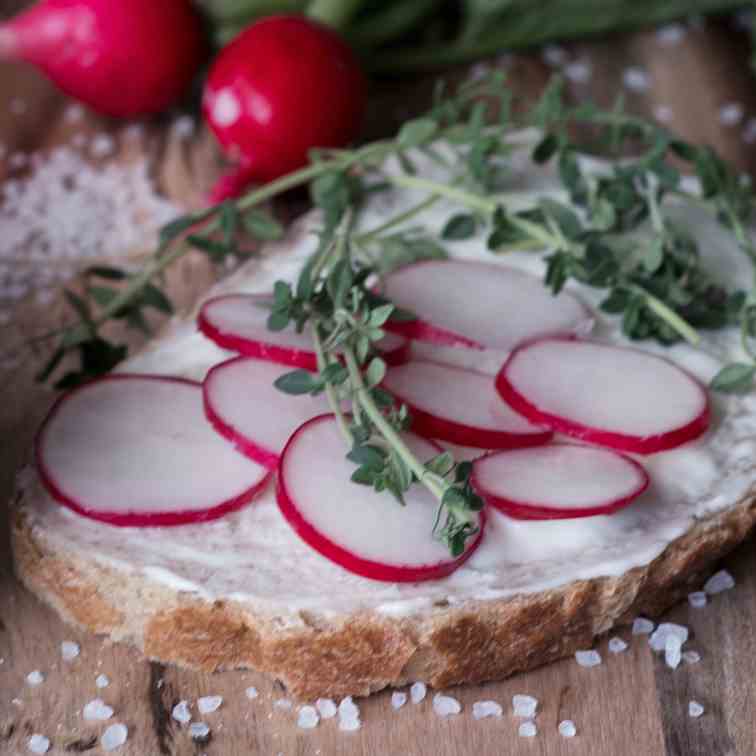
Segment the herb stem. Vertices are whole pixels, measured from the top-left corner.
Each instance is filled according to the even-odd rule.
[[[700,342],[700,337],[696,330],[686,321],[659,299],[640,286],[635,286],[631,288],[637,293],[643,297],[646,304],[654,313],[666,322],[684,339],[694,346],[698,346]]]
[[[341,406],[341,404],[336,394],[334,387],[331,383],[325,382],[325,391],[327,399],[335,417],[337,425],[349,448],[353,447],[354,441],[353,436],[346,422]],[[324,351],[318,323],[314,323],[312,329],[314,346],[319,369],[322,373],[330,363]]]
[[[366,232],[355,236],[354,241],[358,244],[362,245],[370,242],[375,238],[416,216],[436,203],[441,197],[437,194],[433,194],[414,206]]]
[[[432,180],[405,174],[388,175],[388,180],[395,185],[407,188],[424,190],[433,194],[443,196],[457,201],[461,204],[473,210],[489,215],[494,213],[497,206],[496,202],[463,189],[438,183]]]

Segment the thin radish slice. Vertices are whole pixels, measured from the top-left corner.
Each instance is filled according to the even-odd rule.
[[[395,304],[416,314],[419,320],[386,325],[393,330],[412,337],[449,346],[464,346],[509,351],[523,341],[539,336],[567,333],[588,334],[594,320],[586,307],[573,296],[565,291],[554,297],[537,277],[506,266],[472,261],[448,260],[419,262],[399,269],[385,277],[382,293]]]
[[[477,372],[427,361],[416,360],[391,369],[384,379],[383,386],[410,409],[414,431],[424,436],[483,449],[507,449],[544,444],[553,436],[550,430],[534,425],[502,403],[496,392],[493,378]]]
[[[650,480],[643,467],[632,459],[610,450],[572,444],[557,443],[535,448],[511,450],[492,453],[474,462],[472,480],[474,488],[487,503],[518,519],[566,519],[609,514],[629,504],[647,488]]]
[[[213,431],[203,414],[201,385],[192,381],[159,376],[119,374],[93,381],[63,396],[51,410],[36,440],[36,457],[41,479],[54,500],[87,517],[118,526],[168,526],[212,520],[245,505],[266,487],[270,472],[236,452]]]
[[[432,533],[437,511],[437,502],[427,490],[416,484],[405,496],[407,506],[402,506],[386,493],[377,493],[371,488],[352,483],[350,477],[356,467],[345,458],[346,448],[332,415],[324,415],[304,423],[293,435],[284,450],[279,467],[277,498],[281,512],[301,538],[322,555],[353,573],[376,580],[395,582],[416,582],[444,577],[452,572],[469,557],[479,544],[483,533],[484,517],[479,515],[480,528],[461,556],[452,559],[446,546],[434,538]],[[413,434],[407,434],[405,438],[415,453],[422,458],[431,459],[441,451],[436,445]]]
[[[220,434],[234,443],[242,453],[266,467],[273,468],[278,464],[279,457],[292,433],[306,421],[329,410],[327,400],[322,396],[291,397],[275,388],[274,383],[287,369],[276,363],[245,357],[237,357],[213,367],[208,373],[203,384],[203,395],[206,417]]]
[[[236,294],[217,297],[205,302],[198,315],[198,326],[201,332],[221,347],[245,356],[258,358],[313,371],[317,370],[317,360],[310,331],[306,326],[301,334],[291,327],[281,331],[273,331],[267,328],[267,320],[270,312],[271,296],[267,294]],[[380,343],[380,353],[389,366],[400,364],[409,359],[409,343],[403,336],[389,333]]]
[[[564,338],[545,338],[523,345],[512,353],[496,378],[496,388],[506,403],[531,421],[589,442],[623,451],[647,454],[674,448],[705,433],[709,423],[709,402],[706,390],[697,380],[668,360],[639,350]]]

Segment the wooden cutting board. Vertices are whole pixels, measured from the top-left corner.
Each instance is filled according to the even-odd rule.
[[[52,742],[50,753],[101,753],[99,738],[106,725],[82,720],[82,706],[99,695],[116,710],[113,719],[129,726],[128,742],[116,752],[125,756],[197,755],[332,756],[344,754],[423,756],[456,756],[460,754],[563,754],[591,756],[753,756],[756,751],[756,564],[752,540],[724,562],[738,580],[736,589],[714,598],[705,610],[678,607],[665,618],[690,626],[693,636],[687,647],[700,651],[702,662],[672,671],[651,653],[644,638],[632,639],[627,628],[617,633],[631,644],[625,654],[609,655],[604,639],[598,646],[605,663],[585,670],[570,659],[504,682],[451,690],[464,706],[463,714],[443,721],[434,714],[430,699],[393,712],[388,693],[360,702],[363,725],[358,733],[340,733],[334,721],[325,721],[313,732],[296,728],[296,711],[274,705],[287,696],[281,686],[252,673],[199,674],[146,661],[134,650],[89,636],[63,624],[57,616],[16,584],[11,574],[5,510],[0,511],[0,754],[24,754],[31,733],[45,734]],[[755,80],[748,75],[743,38],[726,19],[691,31],[680,44],[664,46],[652,32],[570,47],[569,58],[592,63],[592,80],[572,87],[575,98],[591,96],[606,105],[620,91],[622,74],[628,66],[642,66],[651,75],[652,91],[628,96],[631,107],[645,113],[666,104],[673,114],[671,125],[689,138],[710,142],[749,172],[756,172],[756,156],[741,136],[746,119],[756,114]],[[24,301],[15,309],[12,324],[0,327],[0,354],[14,357],[0,360],[0,508],[11,495],[13,474],[26,457],[35,426],[54,396],[32,379],[48,347],[18,351],[18,345],[66,317],[61,301],[42,307]],[[45,148],[72,138],[61,114],[66,102],[28,69],[0,67],[0,140],[11,150]],[[187,206],[196,203],[217,170],[211,140],[201,132],[189,142],[176,138],[164,124],[150,124],[139,148],[151,157],[155,180],[166,194]],[[375,136],[419,109],[428,92],[427,80],[406,79],[376,85],[368,130]],[[202,718],[213,730],[209,742],[196,744],[169,714],[179,700],[195,701],[202,695],[223,695],[222,708]],[[214,274],[202,260],[186,259],[169,277],[173,296],[187,307],[212,280]],[[548,66],[536,55],[510,61],[511,83],[525,96],[537,93],[549,76]],[[528,740],[517,736],[518,721],[510,713],[514,693],[527,693],[539,698],[538,735]],[[496,699],[506,709],[503,718],[475,721],[470,713],[474,701]],[[746,114],[740,126],[724,127],[718,122],[718,109],[729,102],[741,102]],[[81,653],[74,661],[62,661],[59,644],[67,639],[80,643]],[[570,741],[559,736],[556,726],[563,718],[575,721],[579,735]],[[5,104],[18,95],[30,105],[23,117],[11,115]],[[89,116],[78,128],[117,131],[117,127]],[[697,720],[688,718],[688,701],[702,702],[707,712]],[[25,675],[38,668],[46,677],[41,686],[28,686]],[[97,689],[94,679],[103,672],[111,681],[107,689]],[[260,695],[250,701],[243,691],[254,684]]]

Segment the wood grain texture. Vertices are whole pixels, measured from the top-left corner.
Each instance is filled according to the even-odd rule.
[[[609,655],[605,640],[598,645],[605,663],[586,670],[567,660],[503,682],[453,690],[464,706],[462,715],[443,721],[433,713],[431,700],[393,712],[388,693],[360,702],[364,727],[357,733],[339,733],[336,721],[324,721],[314,732],[297,729],[296,714],[273,705],[287,695],[279,684],[251,673],[236,672],[208,675],[150,663],[133,650],[74,631],[15,583],[10,572],[6,523],[0,518],[0,741],[0,754],[25,754],[29,734],[40,731],[53,741],[52,753],[99,754],[104,724],[83,722],[82,706],[99,695],[116,710],[114,718],[130,727],[128,743],[116,753],[126,756],[247,756],[251,754],[294,756],[457,756],[461,754],[620,756],[753,756],[756,752],[756,555],[750,542],[725,562],[737,579],[737,589],[714,598],[702,611],[680,605],[668,617],[691,627],[689,647],[701,652],[702,662],[671,671],[650,651],[645,639],[619,633],[631,643],[627,653]],[[591,95],[606,103],[618,93],[620,72],[627,65],[644,65],[653,78],[652,93],[629,98],[634,108],[650,113],[654,105],[668,104],[674,111],[672,125],[689,137],[713,143],[744,168],[755,169],[753,150],[742,142],[739,128],[722,128],[716,120],[719,106],[734,99],[756,112],[756,103],[739,44],[726,21],[693,32],[675,48],[660,48],[652,32],[576,46],[569,54],[592,59],[595,73],[590,85],[571,87],[576,98]],[[31,378],[46,353],[42,346],[35,352],[22,351],[17,365],[0,370],[0,501],[8,500],[15,471],[25,458],[34,430],[54,395]],[[150,124],[134,150],[154,157],[154,175],[163,191],[185,205],[195,205],[218,168],[210,139],[201,133],[189,144],[176,141],[158,124]],[[23,93],[31,109],[22,121],[0,108],[0,141],[18,150],[70,140],[72,127],[60,118],[63,101],[27,69],[0,68],[0,102]],[[420,108],[429,91],[427,81],[387,82],[376,88],[369,131],[374,135]],[[60,301],[44,309],[26,301],[18,306],[12,326],[0,327],[0,354],[15,351],[20,343],[66,316]],[[170,714],[176,702],[213,694],[225,697],[221,709],[203,718],[212,728],[210,741],[196,744]],[[171,292],[187,307],[210,282],[214,274],[200,258],[183,261],[170,275]],[[539,735],[531,740],[519,739],[510,701],[514,693],[530,693],[542,701],[537,718]],[[534,94],[548,78],[548,69],[535,57],[516,57],[511,67],[512,84],[524,95]],[[477,721],[470,716],[473,702],[492,698],[505,705],[502,719]],[[81,645],[81,655],[69,663],[61,659],[60,642],[73,639]],[[578,737],[569,741],[557,735],[558,722],[569,717],[576,722]],[[692,698],[706,706],[704,717],[691,721],[686,710]],[[24,678],[36,668],[47,677],[41,686],[30,687]],[[90,117],[83,126],[91,133],[115,125]],[[98,691],[94,679],[103,672],[111,679],[110,687]],[[249,701],[243,691],[252,684],[259,689],[259,699]]]

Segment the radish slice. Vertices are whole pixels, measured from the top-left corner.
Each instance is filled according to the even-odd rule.
[[[42,482],[55,500],[84,516],[118,526],[164,526],[207,521],[244,506],[265,488],[270,472],[236,452],[217,435],[203,416],[201,386],[193,381],[158,376],[117,374],[96,380],[63,396],[54,406],[36,438],[36,458]]]
[[[495,452],[474,462],[472,482],[476,490],[487,503],[518,519],[564,519],[584,517],[611,513],[629,504],[647,488],[649,481],[647,473],[637,462],[614,451],[572,444],[559,443],[534,448]]]
[[[288,328],[283,331],[273,331],[267,328],[267,321],[270,311],[271,297],[267,294],[239,294],[216,297],[205,302],[198,315],[198,326],[201,332],[221,347],[249,357],[254,357],[308,370],[317,370],[317,360],[309,327],[305,326],[303,332],[299,333],[293,328]],[[379,342],[381,355],[390,366],[400,364],[409,359],[409,344],[404,337],[394,334],[388,334]]]
[[[281,512],[301,538],[322,555],[353,573],[375,580],[397,582],[416,582],[444,577],[454,571],[480,544],[485,518],[479,514],[480,529],[461,556],[452,559],[446,546],[434,538],[432,532],[438,506],[433,496],[423,487],[415,484],[405,496],[406,506],[402,506],[386,493],[377,493],[373,489],[349,481],[356,466],[345,458],[346,447],[332,415],[323,415],[302,425],[290,439],[281,458],[278,480],[277,497]],[[419,458],[430,459],[441,451],[436,445],[413,434],[406,434],[405,438]]]
[[[323,396],[289,396],[275,388],[274,381],[286,371],[278,364],[251,358],[237,357],[213,367],[208,373],[203,384],[203,394],[206,417],[220,434],[234,443],[241,452],[255,461],[271,469],[278,464],[279,456],[292,433],[306,421],[328,411],[328,403]]]
[[[507,404],[533,422],[540,423],[560,432],[593,443],[624,451],[646,454],[674,448],[703,434],[709,425],[709,405],[707,391],[697,380],[667,360],[639,350],[562,338],[547,338],[528,343],[513,352],[496,377],[496,388]]]
[[[560,333],[588,333],[594,321],[587,308],[569,293],[563,292],[554,297],[544,286],[541,280],[529,274],[501,265],[459,260],[421,262],[401,268],[385,277],[383,294],[398,306],[416,313],[419,320],[387,325],[394,331],[416,339],[435,342],[443,345],[475,347],[508,351],[523,341],[534,337]]]
[[[507,449],[544,444],[553,436],[550,430],[534,425],[502,403],[496,392],[493,378],[473,371],[426,361],[413,361],[389,371],[383,383],[384,387],[409,408],[412,416],[413,430],[424,436],[483,449]]]

